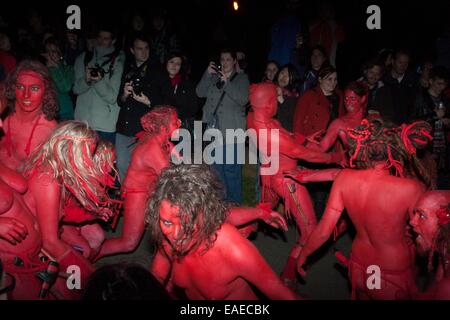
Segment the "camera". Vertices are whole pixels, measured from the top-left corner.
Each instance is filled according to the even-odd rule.
[[[220,63],[214,63],[213,68],[217,73],[221,72],[222,67]]]
[[[134,94],[139,95],[143,92],[143,83],[142,79],[143,78],[137,77],[133,79],[132,87],[133,87]]]
[[[101,66],[97,64],[94,67],[90,68],[89,67],[90,76],[96,78],[100,76],[103,78],[105,74],[105,72]]]

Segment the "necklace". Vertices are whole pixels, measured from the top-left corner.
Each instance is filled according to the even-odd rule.
[[[11,133],[12,131],[11,121],[11,117],[7,117],[8,130],[5,138],[6,142],[6,145],[8,153],[8,156],[11,157],[12,155],[12,147],[13,149]],[[34,134],[36,128],[38,124],[41,117],[41,115],[39,115],[36,119],[34,123],[29,137],[28,138],[24,151],[27,157],[29,156],[31,150],[31,144]]]

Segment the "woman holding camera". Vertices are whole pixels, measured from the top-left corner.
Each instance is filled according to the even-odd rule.
[[[246,120],[245,107],[248,101],[249,81],[247,75],[243,72],[237,72],[238,59],[235,51],[227,49],[223,49],[220,54],[220,64],[210,62],[199,83],[196,88],[197,95],[206,99],[203,109],[203,122],[206,122],[208,127],[217,129],[221,131],[223,137],[226,137],[226,130],[231,129],[235,130],[240,129],[246,130]],[[224,144],[216,148],[218,155],[222,151],[222,164],[215,163],[214,166],[226,188],[227,200],[239,204],[242,202],[241,194],[242,186],[242,165],[237,162],[237,150],[243,150],[243,145],[236,143]],[[234,147],[234,162],[225,164],[226,152],[231,152]]]
[[[171,105],[175,107],[180,120],[182,121],[182,127],[192,132],[195,118],[200,106],[198,98],[195,91],[195,85],[187,76],[187,63],[186,56],[180,52],[171,52],[167,57],[164,65],[166,69],[161,78],[160,88],[162,104],[167,105]]]

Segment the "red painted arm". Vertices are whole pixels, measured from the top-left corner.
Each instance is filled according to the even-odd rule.
[[[324,214],[322,218],[311,234],[307,241],[298,258],[298,269],[301,274],[305,274],[302,267],[309,255],[314,252],[328,240],[340,217],[344,208],[344,204],[341,192],[341,188],[345,188],[345,184],[347,183],[342,175],[339,175],[333,184]]]
[[[99,253],[94,260],[97,260],[105,256],[125,252],[130,252],[136,249],[141,239],[145,229],[145,216],[145,203],[132,203],[125,200],[124,205],[124,210],[122,232],[120,237],[110,238],[104,242]],[[156,146],[153,142],[153,144],[148,144],[148,149],[143,158],[132,158],[136,161],[144,161],[143,166],[147,167],[150,172],[155,172],[159,175],[163,169],[169,166],[169,159],[166,153],[161,150],[160,146]],[[138,172],[132,172],[130,170],[128,174],[141,174]]]
[[[238,228],[239,227],[255,221],[257,220],[261,220],[273,227],[282,229],[287,231],[287,225],[285,220],[278,212],[270,210],[265,210],[260,208],[240,207],[234,207],[230,208],[228,218],[227,216],[226,222]]]
[[[169,273],[171,268],[171,264],[165,253],[163,252],[164,248],[159,248],[161,249],[158,249],[152,261],[151,267],[151,271],[156,278],[157,278],[160,283],[164,284],[164,283],[169,275]]]
[[[28,188],[28,185],[26,179],[19,173],[7,167],[0,163],[0,176],[2,180],[17,192],[22,194],[26,192]]]
[[[334,144],[337,140],[339,131],[342,126],[342,121],[338,119],[335,119],[330,125],[327,130],[326,134],[323,138],[319,143],[320,151],[324,152],[328,151]]]
[[[58,182],[54,180],[48,175],[44,174],[45,175],[36,174],[34,178],[30,180],[29,187],[33,197],[36,208],[36,215],[40,230],[42,235],[43,247],[50,255],[58,261],[68,250],[71,250],[70,246],[68,245],[59,238],[59,227],[61,200],[61,187]]]
[[[291,158],[304,160],[308,162],[319,163],[333,163],[341,161],[344,155],[339,153],[325,153],[318,151],[311,150],[302,145],[296,144],[294,140],[289,136],[280,133],[279,140],[279,149],[281,153]]]
[[[161,284],[165,285],[165,288],[170,295],[174,298],[176,298],[176,294],[174,293],[172,281],[167,278],[170,276],[171,267],[171,263],[164,250],[164,246],[168,246],[167,243],[163,243],[162,247],[157,250],[157,252],[153,258],[151,268],[151,272],[158,280]]]
[[[313,182],[334,181],[336,177],[341,171],[343,169],[334,169],[312,170],[308,170],[297,169],[283,172],[285,176],[290,178],[302,184],[307,183]]]

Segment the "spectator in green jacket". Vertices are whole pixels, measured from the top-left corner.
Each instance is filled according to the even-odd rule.
[[[116,37],[112,26],[105,25],[99,29],[96,44],[92,51],[87,51],[83,53],[76,59],[74,68],[75,72],[75,81],[73,90],[77,97],[76,106],[74,116],[76,120],[86,121],[90,127],[97,131],[101,138],[109,141],[114,144],[115,143],[116,127],[119,111],[119,107],[117,101],[123,71],[125,56],[123,52],[116,49],[114,45]]]
[[[74,116],[74,112],[73,103],[70,96],[70,92],[74,83],[74,72],[73,67],[67,64],[64,60],[58,41],[54,37],[50,37],[45,42],[45,51],[42,55],[46,60],[46,65],[49,69],[51,77],[57,90],[57,95],[59,106],[59,120],[63,121],[66,120],[73,120]]]

